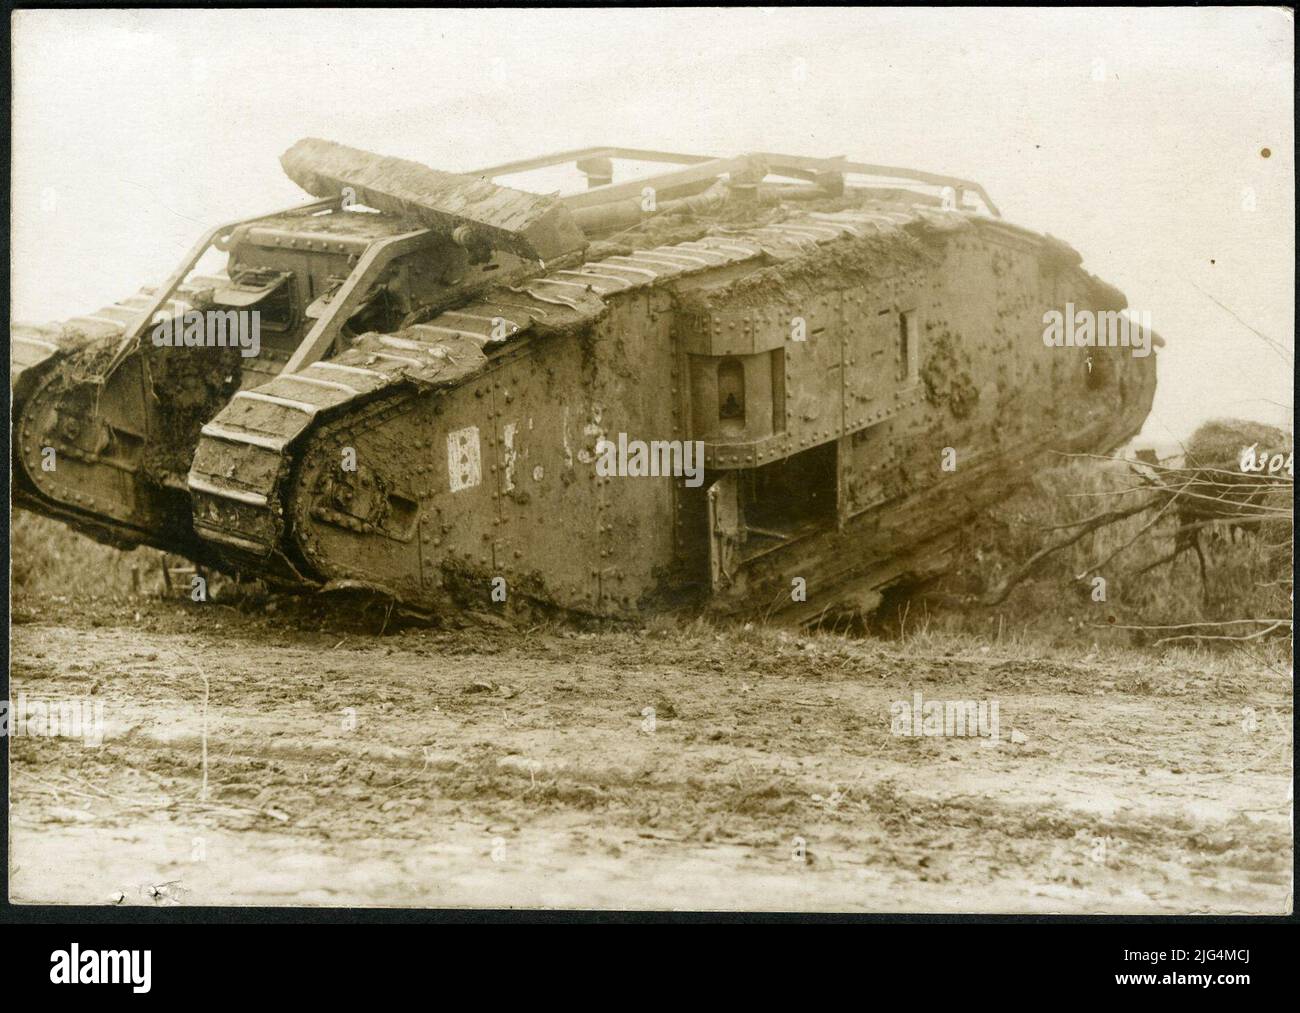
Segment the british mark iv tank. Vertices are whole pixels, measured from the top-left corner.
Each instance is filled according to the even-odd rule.
[[[428,612],[502,598],[620,619],[678,607],[754,612],[820,608],[840,594],[871,595],[938,570],[963,526],[1060,451],[1110,452],[1138,433],[1153,401],[1157,337],[1125,313],[1125,296],[1086,271],[1065,243],[1006,222],[978,183],[896,167],[766,153],[724,158],[619,148],[587,148],[456,175],[310,138],[286,151],[281,164],[314,202],[212,229],[163,283],[67,323],[11,329],[14,502],[115,546],[149,545],[285,588],[364,588]],[[559,169],[585,174],[587,187],[565,196],[542,196],[495,181]],[[615,165],[660,163],[651,176],[617,181]]]

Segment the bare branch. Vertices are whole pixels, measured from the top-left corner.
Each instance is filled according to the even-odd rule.
[[[1010,575],[996,594],[991,598],[984,599],[981,603],[986,606],[995,606],[1006,600],[1013,588],[1034,570],[1039,563],[1048,556],[1071,545],[1090,532],[1106,525],[1144,511],[1150,508],[1150,504],[1145,502],[1135,507],[1112,511],[1098,516],[1075,533],[1038,551],[1024,564]]]

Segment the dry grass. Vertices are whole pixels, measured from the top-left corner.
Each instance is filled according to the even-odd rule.
[[[1179,521],[1176,508],[1147,510],[1102,527],[1048,557],[995,608],[953,608],[952,601],[989,595],[1048,542],[1075,524],[1105,511],[1123,509],[1149,500],[1152,494],[1126,462],[1073,459],[1043,473],[968,532],[954,570],[933,595],[915,600],[891,617],[900,627],[907,619],[915,632],[923,625],[950,632],[975,632],[1001,643],[1027,638],[1058,643],[1150,643],[1177,631],[1146,632],[1123,627],[1166,626],[1277,618],[1288,623],[1275,633],[1290,640],[1292,531],[1289,486],[1273,494],[1288,510],[1251,531],[1237,531],[1229,520],[1206,524],[1199,537],[1207,568],[1203,582],[1195,552],[1189,549],[1171,561],[1142,572],[1174,552]]]
[[[138,571],[141,591],[156,592],[162,589],[162,553],[144,547],[128,552],[102,545],[73,531],[59,522],[14,508],[11,517],[10,537],[11,553],[11,586],[14,594],[92,596],[124,594],[132,591],[132,569]]]

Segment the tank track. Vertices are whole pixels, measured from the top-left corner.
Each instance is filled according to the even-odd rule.
[[[80,453],[54,424],[66,393],[58,382],[61,371],[75,365],[74,359],[98,346],[107,347],[149,306],[156,289],[145,286],[134,295],[64,323],[41,326],[14,325],[11,330],[11,416],[14,420],[12,455],[14,504],[57,518],[87,536],[119,548],[132,548],[143,543],[176,552],[175,530],[159,530],[157,516],[132,509],[129,500],[113,498],[96,499],[80,485],[42,467],[44,447],[54,447],[57,454],[79,460],[79,464],[94,467],[98,462],[96,454]],[[191,308],[194,296],[227,280],[217,276],[197,276],[179,288],[167,308],[175,318]],[[199,545],[188,545],[190,552],[202,549]]]
[[[239,392],[227,407],[202,429],[201,437],[188,478],[195,530],[231,568],[252,571],[277,583],[306,584],[317,582],[300,570],[301,555],[286,536],[285,504],[306,438],[354,419],[369,419],[389,405],[405,403],[425,390],[453,384],[483,366],[484,356],[473,343],[461,342],[454,349],[443,343],[423,342],[406,335],[419,334],[418,326],[396,335],[366,335],[351,349],[332,360],[318,362],[295,374],[284,374],[252,390]]]

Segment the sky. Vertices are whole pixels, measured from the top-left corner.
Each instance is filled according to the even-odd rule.
[[[1156,401],[1142,439],[1155,443],[1184,439],[1207,417],[1239,416],[1291,427],[1294,365],[1294,244],[1293,29],[1290,10],[1258,7],[1117,9],[735,9],[18,11],[13,16],[12,313],[16,320],[43,322],[92,310],[165,277],[206,227],[301,202],[304,197],[279,169],[278,156],[299,137],[316,136],[454,171],[567,148],[604,144],[728,155],[763,149],[901,165],[980,180],[1009,221],[1057,236],[1081,251],[1087,269],[1120,288],[1165,339]]]

